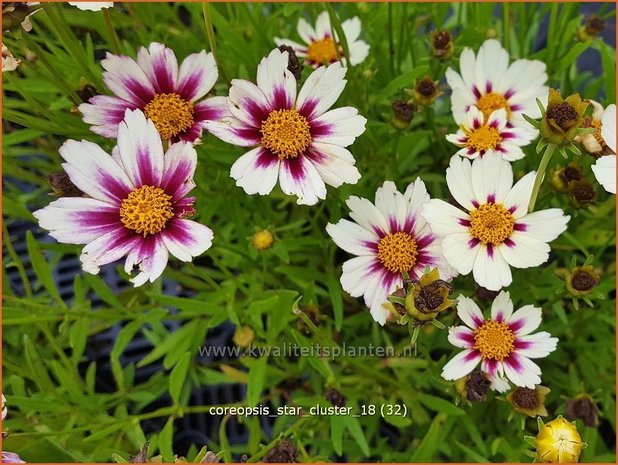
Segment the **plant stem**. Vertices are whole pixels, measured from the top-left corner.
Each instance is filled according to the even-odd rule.
[[[543,178],[548,165],[554,153],[556,148],[555,144],[550,143],[546,146],[545,151],[540,163],[534,182],[530,200],[528,210],[531,213],[534,209],[535,205],[538,195]]]
[[[110,36],[111,44],[115,54],[121,54],[121,50],[116,32],[110,17],[109,13],[109,9],[105,8],[102,11],[106,26],[108,30]]]
[[[217,64],[218,69],[223,79],[230,85],[230,81],[222,65],[218,56],[216,42],[210,9],[210,6],[208,2],[202,2],[202,7],[205,26],[209,43],[210,49],[214,57]]]

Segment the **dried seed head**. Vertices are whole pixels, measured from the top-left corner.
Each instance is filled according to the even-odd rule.
[[[328,401],[334,406],[339,407],[343,407],[346,405],[347,399],[341,392],[333,388],[327,388],[324,393],[324,398]]]
[[[292,47],[286,45],[282,45],[277,48],[282,52],[288,52],[288,70],[293,74],[297,81],[300,80],[301,75],[303,66],[299,61]]]
[[[277,443],[272,449],[268,451],[263,460],[266,463],[295,463],[298,453],[298,449],[292,440],[288,438],[284,438]]]

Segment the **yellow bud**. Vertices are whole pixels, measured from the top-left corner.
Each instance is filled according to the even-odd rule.
[[[244,348],[249,346],[254,340],[255,334],[252,328],[248,326],[244,326],[237,328],[233,336],[233,342],[239,347]]]
[[[559,415],[556,419],[545,424],[539,423],[542,425],[535,441],[537,456],[537,460],[544,463],[574,463],[578,462],[581,451],[585,445],[580,436],[574,423],[571,423]]]
[[[265,250],[271,247],[274,241],[273,235],[270,231],[266,230],[262,230],[255,233],[252,239],[253,246],[259,250]]]

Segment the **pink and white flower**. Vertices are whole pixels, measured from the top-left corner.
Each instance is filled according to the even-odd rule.
[[[345,148],[364,132],[366,119],[358,114],[358,110],[352,107],[342,107],[329,111],[342,92],[347,82],[343,79],[347,70],[338,63],[318,69],[311,74],[297,94],[297,81],[288,69],[288,53],[274,49],[259,65],[257,71],[257,85],[245,80],[234,79],[229,92],[228,105],[229,115],[216,121],[207,122],[205,126],[212,134],[229,143],[244,147],[254,147],[236,160],[231,169],[231,175],[247,194],[267,195],[271,192],[278,180],[283,192],[289,195],[296,195],[298,204],[313,205],[326,196],[325,183],[337,188],[344,183],[356,183],[360,178],[353,155]]]
[[[514,307],[508,292],[501,291],[492,303],[490,318],[485,319],[481,310],[473,300],[467,297],[460,296],[458,300],[457,313],[465,326],[450,327],[448,339],[451,344],[464,350],[451,359],[443,368],[442,377],[448,380],[455,380],[469,374],[480,362],[482,371],[489,375],[494,389],[502,392],[508,388],[505,377],[515,385],[532,389],[541,382],[541,368],[531,360],[545,357],[555,350],[558,340],[545,331],[532,334],[542,322],[542,309],[528,304],[514,312]]]
[[[210,228],[185,218],[195,212],[193,205],[195,198],[186,195],[196,186],[192,179],[197,163],[197,153],[190,143],[182,141],[172,144],[164,155],[161,139],[153,123],[140,110],[127,110],[124,121],[119,125],[118,144],[112,157],[92,142],[70,140],[64,143],[59,151],[65,162],[63,166],[72,183],[87,195],[80,197],[62,197],[34,214],[41,227],[50,231],[50,235],[60,242],[85,245],[80,257],[84,271],[97,275],[99,267],[126,256],[125,271],[130,274],[136,264],[140,271],[131,281],[137,286],[153,281],[161,275],[165,268],[170,254],[187,263],[211,247],[213,234]]]
[[[142,47],[138,52],[137,61],[127,56],[110,54],[101,62],[104,69],[103,80],[115,96],[97,95],[79,106],[85,122],[92,125],[92,131],[105,137],[113,138],[117,137],[119,124],[123,121],[127,109],[140,109],[154,124],[163,139],[168,139],[174,142],[180,140],[198,143],[206,121],[217,119],[226,113],[226,101],[224,97],[213,97],[201,100],[213,87],[218,77],[218,71],[213,55],[204,51],[189,55],[179,67],[174,51],[159,43],[151,43],[148,49]]]
[[[462,149],[456,153],[465,158],[474,159],[489,153],[497,153],[504,159],[508,161],[514,161],[525,157],[521,147],[529,144],[533,139],[533,135],[530,131],[508,125],[506,110],[502,108],[492,112],[488,118],[475,106],[471,106],[467,112],[465,121],[456,121],[460,127],[456,134],[447,134],[446,139]]]
[[[342,219],[336,224],[328,224],[326,230],[336,244],[345,251],[357,256],[343,263],[341,282],[343,289],[354,297],[362,296],[374,319],[383,326],[389,314],[386,306],[387,296],[403,285],[402,273],[407,273],[413,279],[419,279],[425,267],[437,267],[443,280],[456,276],[455,270],[448,265],[441,252],[440,239],[431,233],[425,221],[420,215],[420,210],[430,199],[422,180],[418,179],[408,186],[404,194],[400,193],[393,182],[387,181],[376,191],[375,204],[364,198],[352,196],[346,202],[351,211],[350,215],[354,222]]]
[[[337,36],[333,37],[330,20],[328,12],[324,11],[317,17],[315,29],[304,19],[300,17],[297,28],[298,33],[304,44],[287,39],[275,38],[275,42],[278,46],[285,45],[292,47],[297,56],[305,58],[307,64],[315,68],[339,61],[339,57],[343,55],[343,48]],[[346,20],[341,24],[349,50],[349,63],[354,66],[363,62],[368,55],[370,47],[367,43],[359,39],[361,31],[361,20],[357,17]]]
[[[466,47],[460,57],[460,74],[449,68],[446,73],[447,84],[452,88],[451,106],[455,121],[464,121],[470,106],[476,106],[488,119],[492,112],[501,108],[506,110],[509,125],[516,126],[533,133],[533,139],[538,133],[523,119],[522,114],[538,119],[541,115],[536,99],[546,102],[549,88],[545,85],[547,80],[546,65],[538,60],[519,59],[509,65],[510,58],[508,53],[497,40],[489,39],[484,42],[476,55],[471,49]]]
[[[527,213],[536,172],[530,172],[513,185],[513,173],[511,164],[496,154],[488,154],[471,162],[456,155],[451,158],[449,167],[446,171],[447,184],[454,199],[464,210],[458,208],[442,200],[434,199],[424,205],[422,214],[434,234],[443,237],[442,250],[449,264],[461,274],[466,275],[472,272],[475,282],[488,289],[496,291],[511,284],[512,278],[510,267],[527,268],[540,265],[548,260],[550,248],[548,244],[563,232],[570,217],[564,215],[561,209],[554,208]]]
[[[604,142],[614,154],[600,157],[592,167],[595,176],[601,185],[609,192],[615,194],[616,188],[616,104],[610,104],[601,115],[601,137]]]

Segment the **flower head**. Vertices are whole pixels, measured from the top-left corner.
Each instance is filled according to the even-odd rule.
[[[214,97],[201,100],[213,87],[218,77],[218,72],[213,55],[204,51],[189,55],[179,67],[174,51],[159,43],[151,43],[148,49],[142,47],[138,52],[137,61],[127,56],[109,54],[101,63],[104,69],[103,79],[114,95],[97,95],[79,106],[85,122],[91,124],[93,132],[103,136],[113,138],[117,137],[119,125],[123,120],[127,109],[140,109],[151,120],[163,139],[168,139],[174,142],[180,140],[192,143],[198,142],[206,121],[217,119],[226,114],[226,101],[224,97]]]
[[[551,174],[551,182],[553,187],[560,193],[569,193],[569,184],[574,181],[578,181],[585,178],[583,172],[580,166],[576,162],[572,162],[564,167],[559,167]]]
[[[596,286],[600,283],[600,274],[590,265],[585,265],[579,266],[573,268],[566,278],[566,287],[568,292],[575,297],[580,297],[588,294],[593,291]]]
[[[453,287],[450,283],[440,279],[440,273],[438,268],[433,268],[432,270],[421,275],[420,279],[404,280],[404,289],[406,290],[405,301],[405,310],[418,324],[435,319],[439,313],[446,310],[452,306],[453,302],[449,297],[453,291]]]
[[[298,196],[297,204],[313,205],[326,196],[326,183],[337,188],[344,183],[356,183],[360,178],[353,155],[344,147],[352,144],[356,138],[364,132],[366,120],[354,107],[343,107],[328,111],[344,89],[346,82],[343,78],[347,70],[338,63],[315,70],[310,76],[297,94],[297,81],[288,69],[288,53],[275,49],[259,64],[257,72],[257,85],[245,80],[234,79],[229,93],[228,106],[230,114],[219,120],[206,123],[206,127],[212,134],[229,143],[244,147],[255,147],[237,159],[231,169],[231,175],[247,194],[267,195],[271,192],[278,180],[284,193]]]
[[[392,103],[393,116],[392,123],[394,127],[401,130],[406,129],[409,125],[414,115],[414,107],[410,104],[405,101],[401,100],[397,100]]]
[[[434,102],[442,93],[438,88],[439,83],[428,76],[426,76],[422,79],[417,81],[413,89],[409,90],[405,89],[406,92],[412,96],[412,100],[417,104],[421,106],[431,106]]]
[[[525,157],[521,147],[529,144],[533,138],[531,132],[515,126],[508,126],[506,110],[499,109],[491,113],[488,118],[476,106],[471,106],[467,113],[466,121],[458,121],[460,128],[456,134],[446,135],[447,140],[462,148],[457,153],[465,158],[473,159],[489,153],[500,154],[506,161],[514,161]]]
[[[34,214],[41,227],[50,231],[50,235],[60,242],[85,245],[80,257],[84,271],[97,275],[101,266],[126,256],[125,271],[129,274],[136,264],[141,272],[131,280],[137,286],[161,276],[171,254],[182,261],[188,261],[207,250],[211,245],[213,234],[210,228],[185,218],[195,212],[193,205],[195,198],[186,196],[195,185],[192,179],[198,161],[195,149],[187,142],[173,143],[164,155],[160,137],[152,121],[147,120],[142,112],[128,110],[118,132],[118,145],[111,157],[92,142],[68,140],[59,150],[65,162],[63,167],[73,184],[87,196],[77,197],[62,197]]]
[[[580,436],[574,423],[570,423],[561,416],[545,424],[539,420],[539,431],[535,441],[537,456],[537,461],[545,463],[577,463],[581,452],[585,445]]]
[[[599,35],[605,28],[605,22],[602,18],[594,14],[589,16],[585,22],[578,30],[576,35],[579,40],[584,41],[588,41],[593,39]]]
[[[574,398],[566,400],[566,416],[572,420],[580,419],[586,426],[594,428],[598,427],[598,409],[593,399],[588,394],[580,394]]]
[[[365,303],[369,307],[374,320],[383,325],[389,315],[387,296],[403,286],[403,274],[407,273],[410,278],[419,280],[426,266],[438,268],[441,278],[447,279],[455,275],[454,271],[445,261],[442,255],[438,238],[430,232],[428,226],[419,213],[422,206],[430,200],[422,181],[418,179],[409,185],[404,194],[400,193],[393,182],[387,181],[376,191],[375,203],[352,195],[346,202],[351,211],[350,215],[355,222],[342,219],[336,224],[328,224],[326,230],[338,246],[357,257],[347,261],[343,265],[341,283],[344,290],[354,297],[364,296]]]
[[[584,123],[584,112],[588,106],[588,102],[582,100],[578,94],[573,94],[564,99],[556,89],[550,89],[546,108],[541,120],[539,128],[541,134],[548,142],[559,145],[569,143],[575,139]]]
[[[318,17],[314,28],[303,18],[299,19],[297,30],[300,37],[305,45],[287,39],[275,38],[275,44],[280,45],[290,45],[299,57],[304,57],[308,65],[315,68],[337,62],[343,54],[343,48],[337,36],[333,37],[328,12],[324,11]],[[359,39],[361,31],[361,23],[358,17],[345,20],[341,24],[349,50],[350,65],[354,66],[363,62],[367,56],[370,48],[368,44]]]
[[[452,34],[447,30],[436,30],[432,32],[430,37],[431,49],[433,55],[441,60],[448,60],[452,55],[454,48]]]
[[[605,144],[614,154],[603,156],[591,167],[599,183],[609,192],[615,194],[616,188],[616,104],[610,104],[604,111],[601,118],[601,125],[600,130],[601,138]]]
[[[476,368],[468,374],[456,380],[455,385],[458,393],[463,397],[470,402],[484,402],[491,386],[491,381],[486,373]]]
[[[525,387],[517,387],[507,396],[507,400],[512,406],[515,411],[526,414],[531,417],[544,416],[548,415],[545,405],[545,398],[551,391],[550,389],[541,385],[537,385],[533,389]]]
[[[471,162],[456,155],[452,157],[446,175],[447,184],[452,195],[464,211],[442,200],[434,199],[423,206],[422,214],[434,234],[443,237],[442,250],[449,264],[458,270],[461,275],[472,272],[476,283],[490,290],[499,290],[512,282],[510,266],[521,268],[537,266],[548,260],[550,248],[547,243],[553,240],[565,230],[569,217],[564,215],[562,210],[555,208],[528,213],[528,206],[531,195],[535,172],[528,173],[514,185],[511,165],[496,154],[488,154]]]
[[[480,362],[482,371],[488,374],[495,390],[502,391],[508,388],[505,377],[515,385],[532,389],[541,382],[540,375],[542,370],[530,359],[543,358],[555,350],[558,340],[546,332],[531,334],[541,323],[542,313],[540,308],[527,305],[514,312],[513,305],[508,292],[502,291],[492,303],[490,318],[485,318],[476,303],[471,299],[463,296],[459,298],[457,309],[458,316],[466,326],[450,327],[448,339],[451,344],[464,350],[451,359],[443,368],[442,375],[446,380],[455,380],[469,374]]]
[[[470,48],[465,48],[460,57],[460,74],[449,68],[446,73],[446,79],[452,90],[451,107],[455,121],[465,121],[467,112],[471,106],[476,106],[488,119],[492,112],[501,109],[505,110],[509,126],[515,126],[533,132],[532,139],[537,134],[523,118],[524,113],[533,118],[540,118],[540,111],[536,103],[536,98],[545,99],[548,89],[545,85],[547,77],[545,64],[537,60],[517,60],[509,65],[509,55],[497,40],[489,39],[484,42],[476,55]]]
[[[260,230],[255,233],[252,238],[252,246],[258,250],[265,250],[271,247],[274,241],[272,233],[269,230],[265,229],[264,230]]]

